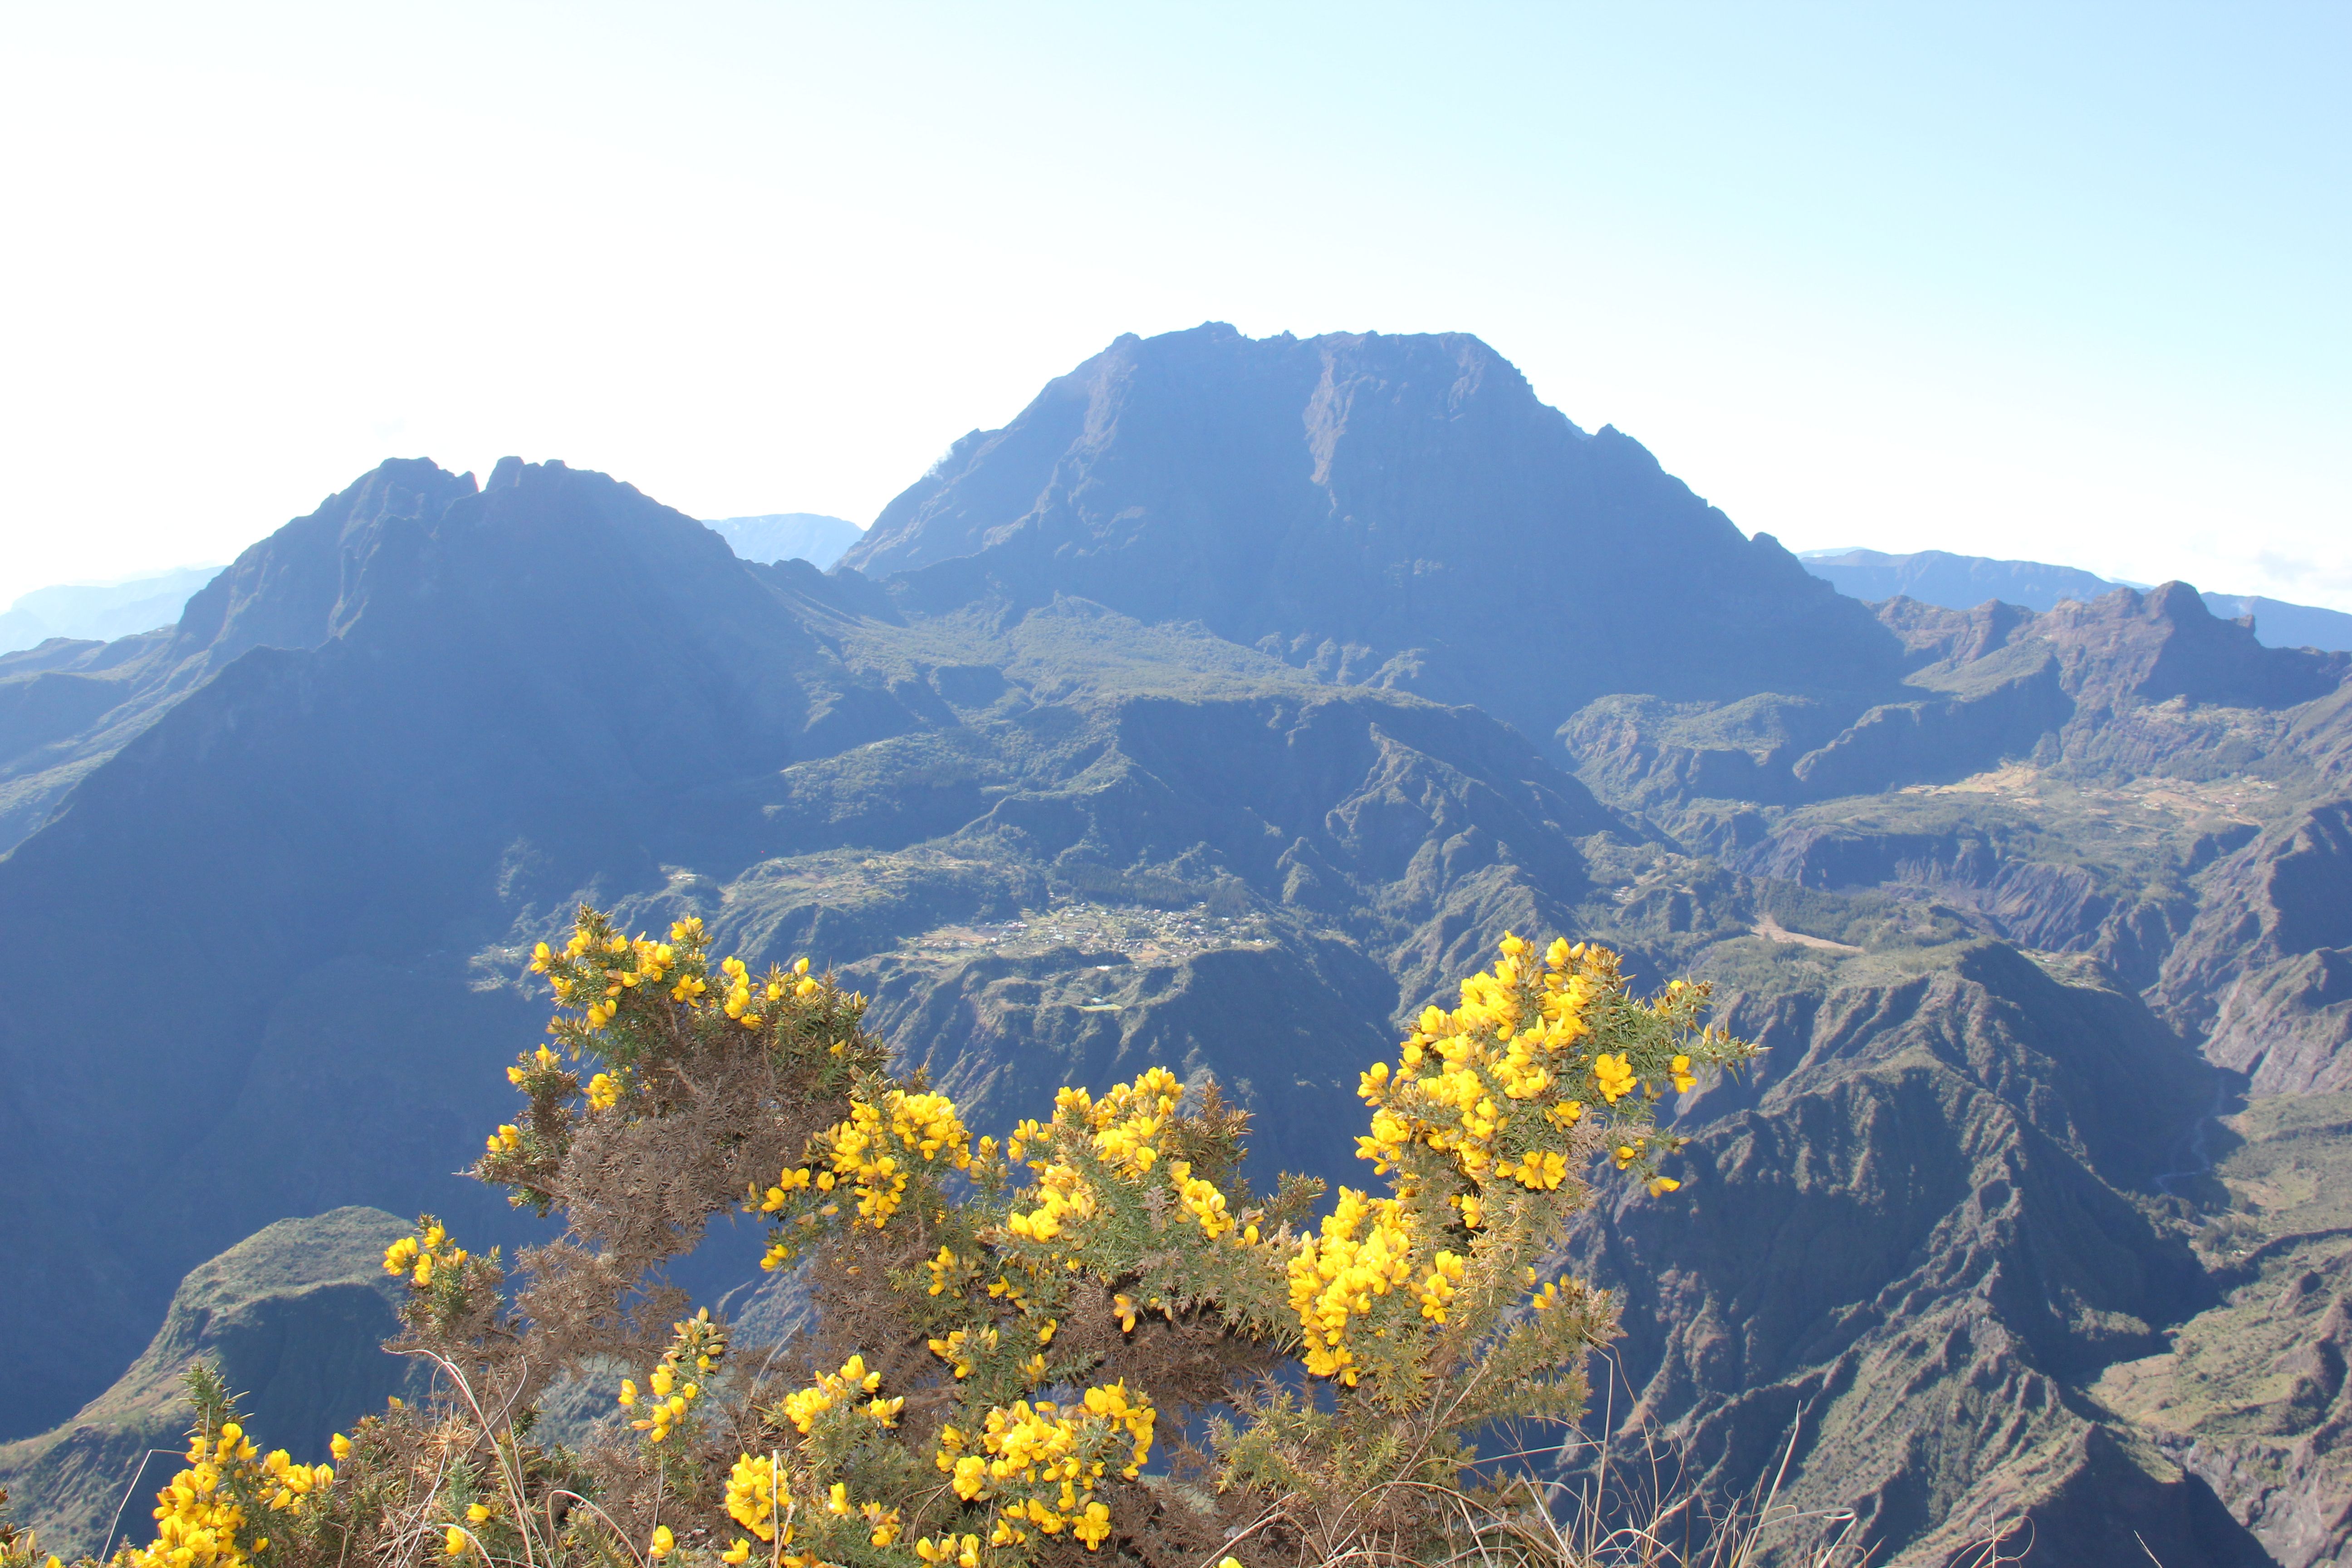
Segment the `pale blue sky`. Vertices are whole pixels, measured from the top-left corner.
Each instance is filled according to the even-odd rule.
[[[0,604],[28,587],[226,557],[388,454],[479,470],[508,451],[607,469],[698,515],[819,510],[866,521],[964,429],[1004,422],[1042,384],[1115,337],[1226,319],[1249,332],[1462,329],[1482,334],[1580,424],[1616,423],[1747,528],[1790,542],[2011,554],[2352,609],[2352,341],[2346,301],[2352,226],[2352,5],[498,5],[12,6],[0,13],[0,196],[9,215],[0,346]]]

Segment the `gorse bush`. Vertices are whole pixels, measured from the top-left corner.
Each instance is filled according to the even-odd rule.
[[[478,1558],[532,1568],[679,1561],[898,1568],[1128,1561],[1160,1568],[1371,1560],[1434,1563],[1535,1495],[1475,1468],[1478,1435],[1513,1418],[1566,1422],[1584,1405],[1583,1357],[1614,1334],[1612,1303],[1578,1280],[1540,1277],[1596,1169],[1672,1194],[1656,1102],[1754,1049],[1703,1024],[1706,987],[1678,983],[1639,1000],[1604,949],[1505,938],[1496,964],[1464,983],[1458,1007],[1426,1009],[1399,1055],[1362,1075],[1370,1123],[1359,1149],[1385,1190],[1341,1189],[1325,1213],[1321,1183],[1292,1176],[1259,1195],[1239,1175],[1247,1120],[1207,1084],[1193,1093],[1160,1068],[1099,1095],[1065,1088],[1046,1118],[975,1139],[950,1100],[887,1069],[886,1049],[861,1028],[865,1000],[807,971],[712,962],[698,920],[652,942],[583,909],[569,942],[532,957],[560,1003],[551,1040],[507,1069],[523,1108],[491,1135],[473,1173],[568,1226],[562,1239],[524,1253],[511,1286],[498,1252],[470,1254],[428,1215],[384,1260],[408,1285],[402,1350],[432,1359],[443,1374],[434,1401],[391,1407],[335,1439],[332,1468],[256,1458],[217,1389],[202,1398],[187,1468],[163,1495],[155,1543],[123,1553],[128,1568],[286,1568]],[[748,1345],[665,1283],[663,1268],[730,1209],[765,1224],[767,1268],[795,1270],[816,1327],[788,1346]],[[614,1401],[576,1451],[538,1440],[536,1411],[557,1380],[586,1381]]]

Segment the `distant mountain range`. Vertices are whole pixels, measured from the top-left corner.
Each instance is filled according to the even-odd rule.
[[[719,534],[740,559],[769,563],[794,559],[804,560],[823,570],[831,567],[850,546],[863,537],[864,530],[850,521],[821,514],[798,512],[706,520],[706,525]]]
[[[107,641],[171,625],[178,620],[187,599],[220,569],[215,565],[184,568],[109,585],[64,585],[42,588],[22,595],[0,617],[0,654],[30,648],[53,637]]]
[[[2086,603],[2122,588],[2144,589],[2148,585],[2117,583],[2075,568],[1953,554],[1935,550],[1899,555],[1853,549],[1799,552],[1806,569],[1833,584],[1841,592],[1873,603],[1899,595],[1949,608],[1968,610],[1990,599],[2046,611],[2066,598]],[[2256,638],[2267,647],[2352,651],[2352,615],[2319,607],[2289,604],[2258,595],[2208,593],[2201,595],[2210,611],[2224,619],[2252,616]]]
[[[1859,1510],[1875,1562],[1926,1565],[2022,1516],[2039,1563],[2318,1564],[2352,1545],[2352,1231],[2328,1218],[2331,1173],[2351,1168],[2352,951],[2352,656],[2267,647],[2180,584],[2034,607],[1843,596],[1767,535],[1749,539],[1622,432],[1580,430],[1466,335],[1253,339],[1218,326],[1114,343],[910,486],[833,569],[740,560],[714,531],[602,475],[505,459],[485,481],[392,461],[239,556],[164,631],[0,657],[0,921],[23,985],[0,1015],[0,1244],[26,1289],[0,1294],[0,1436],[68,1426],[156,1336],[179,1279],[275,1220],[343,1205],[441,1213],[469,1246],[532,1237],[500,1202],[452,1177],[511,1104],[501,1069],[544,1023],[522,957],[589,897],[637,930],[697,912],[726,952],[834,965],[875,1000],[871,1019],[985,1129],[1152,1063],[1220,1079],[1254,1114],[1256,1163],[1355,1181],[1356,1074],[1512,928],[1608,942],[1643,978],[1708,977],[1732,1026],[1771,1047],[1761,1072],[1687,1097],[1685,1190],[1664,1201],[1604,1185],[1570,1243],[1573,1266],[1627,1300],[1611,1445],[1668,1445],[1691,1480],[1744,1489],[1796,1441],[1782,1502]],[[714,1283],[755,1273],[748,1230],[696,1259]]]

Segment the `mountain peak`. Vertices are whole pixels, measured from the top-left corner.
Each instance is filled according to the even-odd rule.
[[[1403,687],[1441,701],[1478,701],[1530,734],[1546,736],[1583,702],[1606,690],[1728,698],[1760,689],[1875,690],[1899,680],[1900,646],[1857,604],[1837,598],[1772,542],[1755,543],[1613,427],[1591,437],[1539,400],[1519,370],[1475,335],[1347,333],[1255,340],[1211,323],[1148,339],[1125,337],[1052,383],[1004,428],[968,436],[929,474],[890,503],[842,563],[888,579],[906,602],[935,610],[992,596],[1027,606],[1064,594],[1091,599],[1147,623],[1187,621],[1344,680]],[[1656,636],[1656,585],[1672,581],[1684,597],[1672,640]]]

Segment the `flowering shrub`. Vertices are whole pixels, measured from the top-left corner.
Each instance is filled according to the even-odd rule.
[[[1510,1419],[1571,1420],[1583,1405],[1582,1357],[1615,1332],[1606,1296],[1540,1271],[1600,1166],[1672,1194],[1655,1102],[1754,1049],[1703,1025],[1704,985],[1634,998],[1606,950],[1506,937],[1498,958],[1361,1079],[1371,1119],[1360,1150],[1386,1192],[1345,1189],[1318,1220],[1321,1184],[1294,1177],[1261,1196],[1238,1175],[1246,1117],[1158,1068],[1101,1094],[1065,1088],[1047,1118],[975,1140],[950,1100],[887,1070],[885,1049],[861,1028],[864,1001],[802,963],[757,975],[733,958],[712,965],[699,921],[679,921],[664,942],[628,937],[586,909],[567,943],[532,955],[561,1005],[545,1044],[508,1069],[525,1107],[489,1136],[474,1173],[539,1213],[562,1212],[568,1234],[522,1256],[512,1299],[499,1254],[469,1255],[429,1215],[383,1261],[408,1288],[404,1349],[437,1363],[444,1392],[425,1408],[394,1405],[334,1442],[334,1468],[259,1458],[222,1407],[196,1435],[153,1545],[126,1552],[127,1568],[220,1568],[476,1558],[526,1564],[699,1563],[992,1568],[1116,1559],[1164,1567],[1450,1556],[1466,1489],[1515,1507],[1510,1488],[1472,1471],[1478,1433]],[[737,1347],[727,1325],[662,1284],[661,1268],[730,1208],[767,1226],[766,1268],[801,1270],[817,1327],[789,1347]],[[534,1441],[535,1408],[558,1377],[608,1389],[614,1415],[577,1454]]]
[[[122,1568],[247,1568],[248,1564],[305,1557],[319,1545],[336,1475],[333,1466],[296,1464],[283,1448],[261,1455],[236,1418],[235,1403],[215,1367],[198,1362],[183,1379],[195,1413],[184,1466],[157,1496],[155,1537],[148,1546],[124,1545],[114,1560]]]

